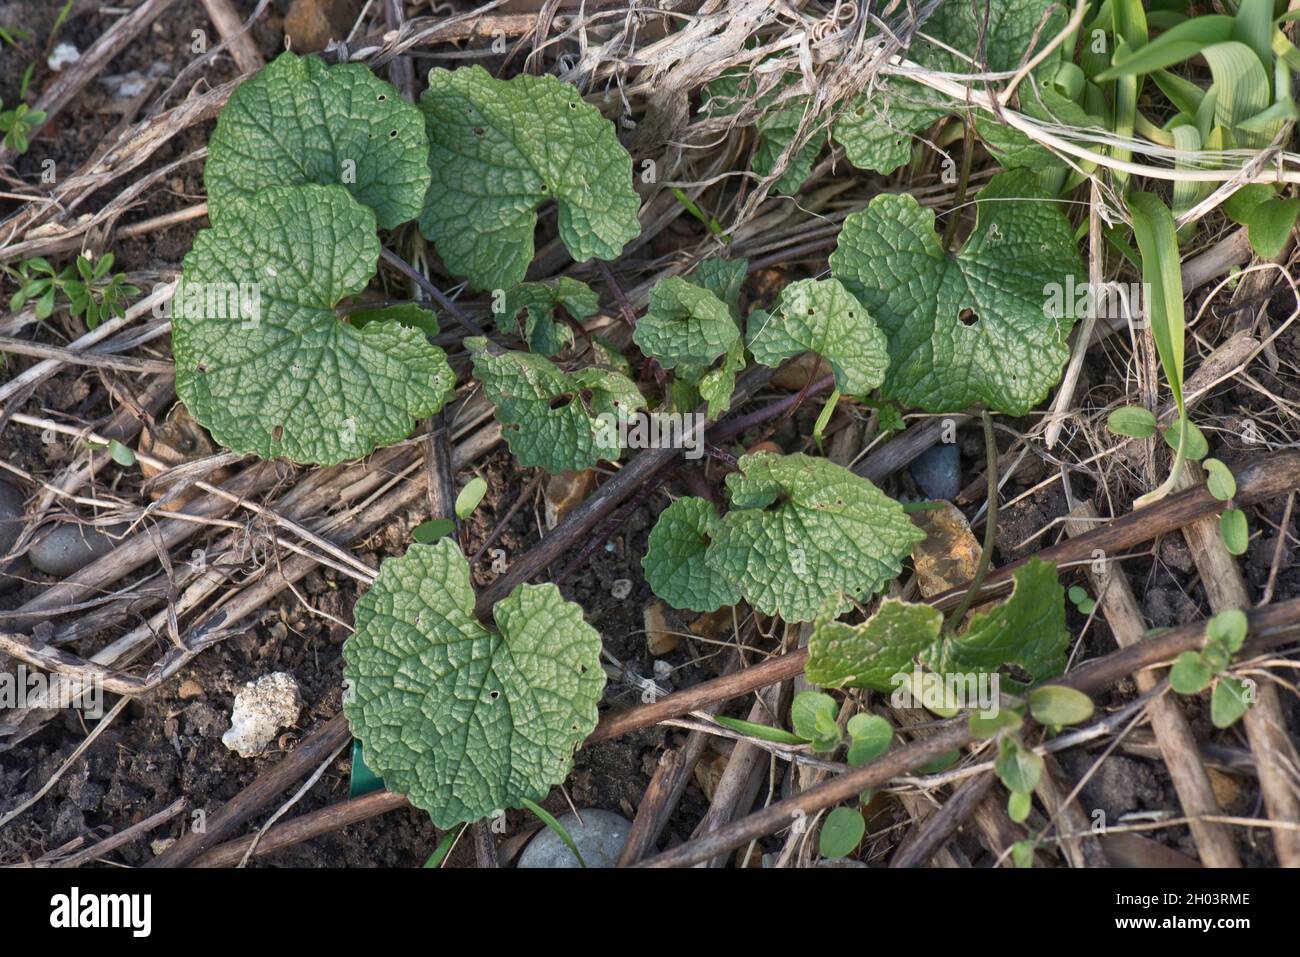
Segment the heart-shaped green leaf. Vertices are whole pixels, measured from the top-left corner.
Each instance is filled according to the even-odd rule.
[[[388,230],[419,215],[431,179],[426,157],[428,145],[423,119],[418,109],[363,64],[328,65],[317,56],[300,57],[287,51],[236,89],[219,117],[209,144],[209,155],[204,172],[211,221],[216,224],[233,198],[248,197],[271,185],[340,184],[361,203],[373,209],[379,226]]]
[[[475,337],[463,341],[473,360],[475,372],[503,425],[503,435],[512,453],[524,467],[538,466],[549,472],[586,469],[601,459],[617,460],[620,453],[617,429],[610,426],[645,406],[644,399],[633,382],[613,370],[591,367],[567,374],[544,356],[529,353],[496,351],[485,339]]]
[[[934,230],[934,214],[908,195],[884,194],[847,218],[830,261],[833,273],[864,303],[888,339],[890,362],[882,393],[931,412],[960,411],[978,402],[1003,413],[1022,415],[1044,398],[1058,378],[1068,354],[1067,337],[1074,320],[1048,314],[1048,293],[1081,273],[1081,263],[1068,220],[1042,192],[1032,172],[1016,170],[996,175],[978,195],[979,215],[975,229],[958,254],[946,252]]]
[[[480,66],[449,71],[435,67],[419,105],[426,119],[432,180],[419,221],[421,232],[434,243],[448,268],[480,289],[507,289],[522,281],[533,255],[537,208],[551,199],[558,203],[558,234],[575,261],[617,258],[625,244],[639,234],[639,199],[632,187],[631,159],[616,137],[614,127],[595,107],[583,101],[577,89],[550,76],[519,75],[509,80],[497,80]]]
[[[403,557],[384,560],[374,586],[355,603],[356,632],[345,642],[345,710],[354,735],[364,743],[366,760],[390,790],[407,795],[413,804],[426,810],[439,829],[484,817],[498,810],[520,806],[525,799],[540,800],[568,774],[573,752],[594,727],[605,678],[599,662],[601,637],[584,621],[580,607],[563,599],[554,584],[520,586],[493,608],[497,631],[491,631],[476,620],[468,564],[450,538],[433,545],[413,545]]]
[[[373,212],[353,199],[342,186],[270,186],[251,198],[229,198],[219,222],[197,234],[172,303],[172,330],[177,392],[195,418],[227,449],[307,463],[332,464],[366,455],[377,446],[409,436],[416,419],[436,413],[454,387],[454,375],[442,350],[428,343],[423,333],[397,322],[370,322],[358,330],[334,313],[340,299],[363,289],[374,273],[379,251]]]
[[[865,395],[884,381],[889,359],[885,337],[862,304],[836,279],[806,279],[789,284],[782,289],[772,314],[756,313],[749,318],[750,334],[749,347],[756,361],[774,368],[787,358],[807,352],[816,353],[831,365],[838,389],[846,395]]]

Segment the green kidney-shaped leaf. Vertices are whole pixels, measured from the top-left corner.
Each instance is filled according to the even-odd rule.
[[[639,234],[639,199],[632,187],[631,157],[617,140],[613,124],[582,99],[577,89],[550,76],[519,75],[509,80],[497,80],[480,66],[449,71],[435,67],[420,102],[430,142],[429,163],[433,175],[419,223],[422,233],[433,242],[448,268],[480,289],[508,288],[520,282],[533,255],[537,208],[550,199],[558,203],[559,235],[575,261],[617,258],[624,245]]]
[[[556,319],[556,311],[562,307],[574,321],[585,319],[595,314],[599,308],[597,295],[586,283],[566,277],[560,277],[554,281],[521,283],[505,292],[501,300],[501,310],[496,319],[497,327],[509,334],[520,333],[531,351],[547,356],[554,355],[573,342],[573,335],[568,326]],[[524,314],[523,323],[519,321],[520,313]]]
[[[918,656],[931,651],[938,641],[943,622],[942,612],[930,605],[909,603],[893,598],[885,598],[872,616],[859,625],[819,619],[809,640],[809,658],[805,671],[807,679],[814,684],[832,688],[859,687],[885,692],[895,689],[894,675],[911,671]]]
[[[706,288],[678,277],[670,277],[657,283],[651,292],[649,310],[637,323],[633,333],[633,339],[642,352],[657,359],[662,367],[671,369],[679,364],[706,365],[733,348],[740,337],[740,331],[726,303]]]
[[[684,497],[673,503],[663,511],[650,534],[642,566],[652,591],[675,608],[706,612],[737,603],[741,599],[737,586],[705,562],[705,553],[722,522],[711,503],[702,498]]]
[[[388,230],[419,215],[430,182],[425,127],[419,110],[362,64],[328,65],[316,56],[299,57],[287,51],[233,92],[212,133],[204,175],[211,221],[222,219],[230,199],[251,196],[270,185],[339,184],[374,212],[379,226]]]
[[[1080,275],[1082,266],[1069,223],[1057,207],[1042,193],[1032,172],[1016,170],[996,175],[979,194],[979,221],[970,237],[956,255],[944,250],[934,230],[934,214],[908,195],[885,194],[847,218],[831,261],[832,271],[866,306],[888,339],[890,362],[882,393],[932,412],[959,411],[979,402],[1004,413],[1022,415],[1044,398],[1058,378],[1068,354],[1067,338],[1073,320],[1047,314],[1047,290],[1066,287],[1068,277]]]
[[[271,186],[251,198],[230,198],[218,223],[197,235],[172,302],[176,390],[193,415],[227,449],[307,463],[331,464],[365,455],[379,445],[406,438],[417,418],[437,413],[454,386],[454,375],[442,350],[428,343],[422,332],[397,322],[370,322],[358,329],[338,317],[333,308],[345,296],[361,291],[374,273],[379,250],[373,213],[338,186]],[[241,314],[240,301],[252,307]]]
[[[602,458],[616,460],[620,453],[616,423],[644,406],[644,399],[633,383],[618,372],[593,366],[569,374],[541,355],[518,352],[495,352],[485,339],[475,337],[463,341],[473,361],[475,373],[503,426],[503,435],[512,453],[524,467],[538,466],[551,473],[589,468]]]
[[[474,619],[474,595],[467,562],[450,539],[431,545],[413,545],[403,557],[384,560],[374,586],[355,603],[356,632],[345,642],[345,710],[354,735],[364,743],[366,760],[390,790],[407,795],[413,804],[427,811],[438,828],[483,818],[497,810],[520,806],[525,799],[540,800],[568,774],[573,752],[594,727],[605,678],[599,662],[601,636],[584,621],[580,607],[563,599],[554,584],[520,586],[494,607],[495,633]]]
[[[889,359],[885,337],[862,304],[836,279],[806,279],[789,284],[782,289],[772,314],[758,313],[751,317],[749,347],[756,361],[773,368],[787,358],[807,352],[814,352],[830,363],[839,390],[848,395],[865,395],[884,381]]]
[[[829,601],[841,595],[860,600],[876,592],[901,572],[901,560],[925,534],[911,522],[902,508],[869,481],[828,460],[800,454],[784,455],[763,453],[741,457],[738,471],[726,478],[732,505],[705,556],[708,565],[739,585],[743,597],[765,615],[777,614],[788,621],[812,621]]]

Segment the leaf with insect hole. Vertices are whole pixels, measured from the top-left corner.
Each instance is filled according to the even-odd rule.
[[[1006,414],[1023,415],[1046,396],[1059,377],[1068,355],[1067,337],[1074,320],[1049,313],[1046,289],[1066,287],[1069,276],[1081,276],[1082,265],[1068,220],[1042,192],[1033,173],[1018,169],[995,176],[976,198],[979,208],[977,225],[958,253],[946,252],[934,230],[934,214],[908,195],[884,194],[846,219],[830,261],[833,274],[865,305],[887,338],[890,363],[881,394],[932,412],[959,411],[979,402]]]

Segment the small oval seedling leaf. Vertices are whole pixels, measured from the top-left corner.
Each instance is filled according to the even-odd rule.
[[[714,721],[723,727],[741,734],[778,744],[796,745],[806,743],[808,739],[779,728],[734,718],[722,716],[715,716]]]
[[[467,483],[457,496],[454,506],[454,511],[457,517],[462,520],[468,519],[481,502],[487,492],[488,484],[481,476],[476,476]]]
[[[1089,595],[1085,588],[1075,585],[1068,588],[1067,595],[1071,602],[1077,605],[1088,599]]]
[[[1002,737],[998,756],[995,760],[995,770],[999,778],[1008,789],[1015,793],[1031,793],[1036,786],[1044,768],[1044,760],[1014,736]]]
[[[1220,518],[1220,531],[1225,546],[1229,553],[1235,555],[1242,555],[1247,551],[1249,544],[1249,528],[1245,513],[1241,509],[1232,508],[1223,512]]]
[[[1088,719],[1094,711],[1093,703],[1087,695],[1075,689],[1058,685],[1048,685],[1029,691],[1028,702],[1031,714],[1036,721],[1045,726],[1056,727],[1078,724]]]
[[[1236,495],[1236,485],[1235,478],[1226,465],[1216,458],[1206,458],[1202,464],[1206,472],[1208,489],[1215,498],[1221,501],[1231,500]]]
[[[873,761],[887,751],[893,738],[893,728],[887,720],[880,716],[860,713],[850,718],[846,727],[851,740],[846,759],[849,765],[857,767]]]
[[[819,851],[824,858],[839,858],[847,856],[857,848],[865,833],[865,822],[860,811],[856,808],[844,807],[837,807],[830,812],[821,826],[819,838]]]
[[[1211,699],[1211,719],[1213,724],[1220,729],[1229,727],[1242,717],[1252,704],[1248,686],[1243,681],[1228,675],[1220,676],[1215,686]]]
[[[136,456],[134,451],[116,439],[109,441],[108,448],[109,454],[113,461],[120,465],[129,467],[136,463]]]
[[[1170,671],[1170,685],[1177,693],[1187,695],[1196,694],[1205,689],[1213,679],[1214,671],[1208,667],[1200,653],[1188,650],[1179,655]]]
[[[791,707],[791,722],[796,733],[805,741],[813,742],[814,750],[822,751],[831,750],[839,743],[841,735],[837,722],[838,707],[834,699],[825,693],[810,691],[806,691],[796,695]],[[827,744],[830,737],[834,738],[829,747],[821,746]]]
[[[1206,624],[1207,640],[1222,644],[1231,654],[1239,651],[1243,644],[1248,630],[1248,618],[1241,609],[1228,609],[1213,616]]]
[[[1209,451],[1208,442],[1203,432],[1193,423],[1188,420],[1187,427],[1188,435],[1185,457],[1192,460],[1198,461],[1206,457]],[[1174,424],[1164,430],[1163,435],[1165,441],[1171,449],[1178,451],[1180,420],[1176,420]]]
[[[1032,792],[1012,792],[1009,796],[1007,808],[1008,817],[1015,823],[1022,823],[1027,819],[1032,808]]]
[[[455,530],[455,522],[450,519],[432,519],[419,524],[412,529],[411,537],[416,542],[422,544],[431,544]]]
[[[1127,406],[1113,410],[1108,417],[1107,426],[1110,432],[1123,436],[1140,439],[1145,439],[1155,435],[1157,424],[1156,418],[1150,410],[1136,406]]]

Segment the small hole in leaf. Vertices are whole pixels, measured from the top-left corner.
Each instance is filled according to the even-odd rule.
[[[493,690],[489,692],[489,699],[493,701],[497,700],[500,696],[500,692],[497,690]]]
[[[278,425],[273,428],[272,435],[273,441],[278,442],[282,440],[284,429],[282,425]]]
[[[979,318],[971,309],[964,309],[959,313],[958,320],[965,326],[971,326],[975,325]]]
[[[484,129],[480,126],[475,126],[472,131],[475,136],[484,136]]]
[[[548,407],[553,410],[562,408],[566,406],[573,400],[574,396],[572,393],[564,393],[551,399]]]
[[[394,129],[389,133],[390,138],[396,138],[398,134],[398,130]]]
[[[206,365],[202,364],[198,364],[195,371],[199,374],[203,374],[206,373],[207,369]]]
[[[575,109],[578,107],[577,106],[576,102],[571,102],[569,103],[570,109]]]
[[[382,102],[386,101],[387,97],[386,93],[380,93],[377,97],[377,101]]]

